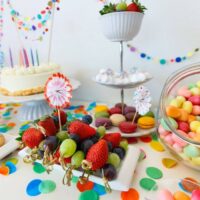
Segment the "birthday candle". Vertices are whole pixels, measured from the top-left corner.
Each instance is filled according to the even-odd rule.
[[[14,67],[13,62],[13,58],[11,48],[9,48],[9,52],[10,62],[12,69]]]
[[[32,48],[31,50],[31,54],[32,66],[34,66],[34,58]]]
[[[22,51],[20,49],[19,56],[19,62],[20,66],[24,66],[24,63]]]
[[[40,65],[39,60],[38,51],[36,49],[36,55],[37,65],[39,66]]]
[[[26,68],[27,66],[28,68],[29,64],[27,53],[25,49],[23,49],[24,56]]]

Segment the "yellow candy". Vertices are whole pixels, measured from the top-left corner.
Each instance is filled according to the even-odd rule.
[[[185,97],[181,96],[177,96],[176,98],[180,103],[182,107],[182,104],[186,101]]]
[[[200,87],[200,82],[199,80],[196,84],[199,89]]]
[[[97,112],[101,112],[108,111],[108,107],[105,105],[97,105],[95,108],[95,114]]]
[[[190,124],[190,128],[192,132],[196,132],[197,130],[200,126],[200,121],[192,121]]]
[[[160,142],[156,141],[151,141],[150,144],[151,148],[155,150],[156,151],[161,152],[165,151],[164,147],[163,146]]]
[[[188,114],[192,113],[193,104],[189,101],[185,101],[182,106],[182,109],[188,112]]]
[[[178,191],[174,193],[174,199],[177,200],[190,200],[190,197],[188,195],[181,191]]]
[[[200,88],[195,87],[189,90],[192,92],[192,95],[200,95]]]
[[[188,118],[188,122],[191,123],[191,122],[196,120],[196,116],[192,115],[189,115]]]
[[[199,165],[200,167],[200,157],[196,157],[192,158],[192,163],[196,164],[194,165]]]
[[[175,99],[172,99],[170,103],[170,105],[175,107],[180,108],[182,104],[179,100]]]

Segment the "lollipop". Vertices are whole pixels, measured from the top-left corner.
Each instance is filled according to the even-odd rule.
[[[72,87],[68,78],[63,75],[64,74],[59,73],[55,73],[50,77],[49,78],[46,83],[44,92],[45,98],[50,106],[50,107],[54,108],[58,110],[59,122],[60,129],[61,129],[60,110],[61,108],[65,108],[69,106],[70,104],[70,100],[72,97],[72,93],[71,95],[72,89]]]

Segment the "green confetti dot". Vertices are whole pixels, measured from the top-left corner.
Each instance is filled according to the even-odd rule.
[[[160,62],[160,64],[164,65],[165,63],[166,65],[166,60],[165,59],[161,59]]]
[[[155,181],[151,179],[147,178],[144,178],[140,180],[140,183],[139,183],[142,188],[146,190],[157,190],[157,186]]]
[[[99,195],[93,190],[88,190],[80,194],[79,199],[80,200],[99,200]]]
[[[72,183],[76,183],[75,184],[79,181],[79,178],[74,176],[72,178]]]
[[[41,182],[39,186],[39,191],[43,194],[47,194],[53,192],[56,188],[56,183],[53,181],[49,180],[45,180]]]
[[[46,170],[42,164],[35,162],[33,167],[33,171],[36,173],[40,174],[45,172]]]
[[[146,170],[147,175],[151,178],[155,179],[159,179],[163,177],[163,174],[161,170],[155,167],[148,167]]]

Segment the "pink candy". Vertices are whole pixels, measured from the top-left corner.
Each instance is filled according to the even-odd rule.
[[[178,90],[177,94],[180,96],[182,96],[188,98],[192,95],[191,91],[187,88],[189,87],[184,86]]]
[[[172,134],[168,134],[170,135],[165,136],[164,141],[165,139],[165,142],[171,146],[174,144],[174,141],[172,137]]]
[[[178,124],[178,129],[179,129],[184,132],[186,132],[186,133],[190,131],[190,128],[188,123],[186,122],[179,121]]]
[[[173,146],[173,147],[176,151],[177,152],[181,153],[183,151],[183,147],[178,143],[174,143]]]
[[[175,143],[179,144],[182,148],[183,147],[187,145],[187,143],[176,135],[177,134],[172,133],[172,139],[173,139]],[[186,133],[180,130],[178,130],[179,133],[186,137],[188,137]]]
[[[165,136],[171,133],[170,132],[170,131],[165,130],[160,123],[158,130],[158,131],[161,135]]]
[[[196,96],[192,96],[187,100],[189,101],[194,105],[200,105],[200,96],[198,95],[194,95]]]

